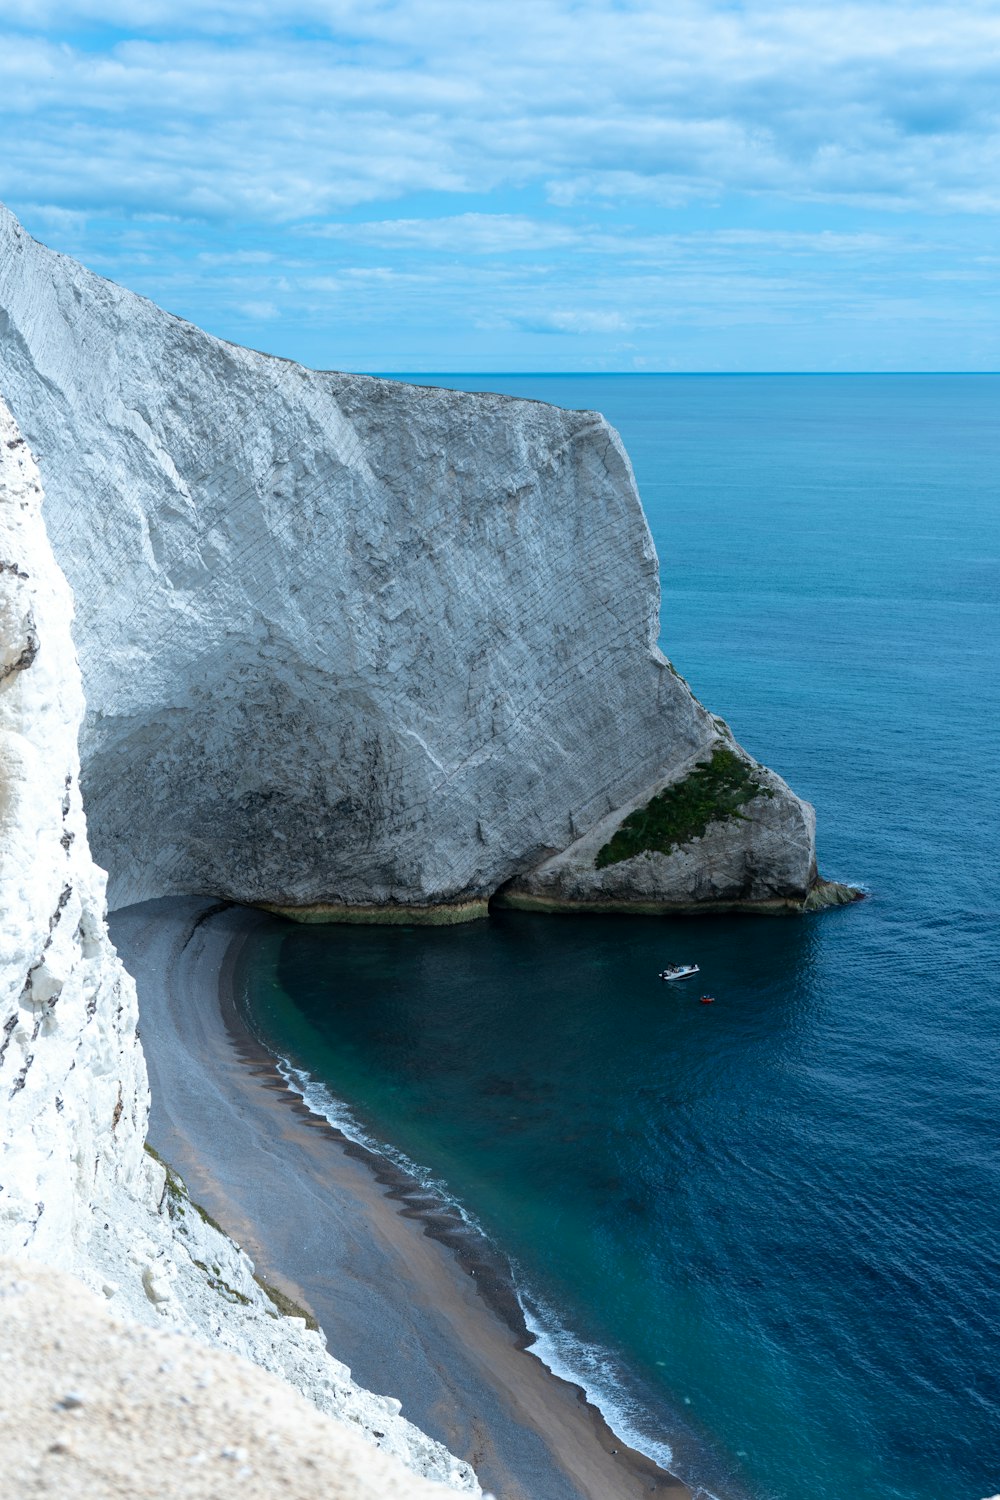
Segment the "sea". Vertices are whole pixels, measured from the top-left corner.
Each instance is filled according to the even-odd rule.
[[[508,913],[451,929],[264,926],[245,956],[242,990],[252,1023],[310,1105],[431,1184],[507,1255],[539,1356],[583,1385],[620,1435],[717,1500],[980,1500],[1000,1493],[1000,375],[435,376],[405,378],[468,390],[495,390],[606,414],[628,446],[662,566],[662,649],[750,751],[816,805],[821,872],[865,889],[864,902],[810,917],[551,917]],[[701,965],[695,986],[665,986],[656,976],[671,960]]]

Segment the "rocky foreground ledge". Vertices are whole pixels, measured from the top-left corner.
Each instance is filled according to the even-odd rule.
[[[152,1329],[116,1320],[102,1297],[83,1289],[75,1278],[35,1264],[0,1259],[0,1359],[5,1377],[0,1392],[0,1466],[7,1494],[19,1500],[72,1495],[75,1500],[162,1500],[168,1496],[206,1500],[235,1495],[247,1500],[444,1500],[455,1491],[419,1480],[357,1435],[328,1420],[281,1379],[164,1328]]]
[[[817,888],[813,812],[782,781],[751,762],[658,650],[660,574],[623,444],[599,414],[306,369],[219,341],[40,245],[0,206],[0,387],[43,467],[50,540],[76,595],[76,636],[88,702],[82,738],[83,784],[95,857],[109,872],[112,907],[170,894],[209,893],[320,920],[463,920],[482,915],[491,897],[558,910],[805,909]],[[724,749],[763,790],[736,804],[724,786],[702,820],[659,832],[608,864],[597,857],[622,824]]]

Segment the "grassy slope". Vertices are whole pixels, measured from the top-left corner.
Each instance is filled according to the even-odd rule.
[[[758,796],[772,797],[774,792],[757,779],[751,766],[733,751],[718,747],[707,761],[699,763],[684,780],[667,787],[643,807],[630,813],[595,858],[595,868],[600,869],[646,851],[667,852],[702,835],[712,822],[744,817],[739,809]]]

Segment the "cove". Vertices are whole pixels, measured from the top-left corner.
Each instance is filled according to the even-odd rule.
[[[818,805],[824,872],[868,886],[866,903],[808,919],[544,918],[508,912],[453,930],[263,927],[245,952],[241,986],[257,1034],[306,1079],[316,1102],[398,1154],[463,1208],[508,1255],[524,1302],[551,1358],[585,1379],[613,1421],[652,1445],[667,1438],[680,1476],[723,1497],[829,1500],[848,1494],[918,1500],[992,1495],[1000,1485],[1000,1396],[990,1354],[1000,1316],[1000,1273],[992,1226],[1000,1184],[994,1125],[998,1048],[996,837],[1000,561],[998,381],[991,377],[509,378],[478,383],[605,410],[629,446],[664,568],[664,647],[699,695],[727,717],[742,740]],[[715,1006],[655,979],[665,961],[696,959]]]

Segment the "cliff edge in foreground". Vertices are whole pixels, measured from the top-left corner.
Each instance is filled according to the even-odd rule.
[[[0,1360],[5,1376],[0,1392],[0,1471],[11,1500],[51,1500],[58,1496],[81,1500],[216,1500],[237,1495],[245,1500],[454,1500],[454,1490],[416,1478],[390,1457],[377,1453],[363,1438],[324,1417],[282,1381],[244,1362],[205,1348],[170,1331],[122,1324],[74,1279],[38,1265],[0,1260]]]
[[[816,882],[812,809],[743,754],[657,650],[659,594],[657,560],[622,442],[599,414],[310,370],[219,341],[40,245],[0,206],[0,387],[45,468],[50,540],[77,598],[76,636],[88,704],[82,742],[84,788],[95,856],[109,871],[113,906],[174,893],[209,893],[319,916],[460,918],[479,914],[499,889],[515,904],[659,910],[710,907],[802,908]],[[745,799],[726,786],[702,823],[649,816],[650,839],[610,863],[597,858],[620,824],[722,751],[738,761],[735,782],[764,788]]]

